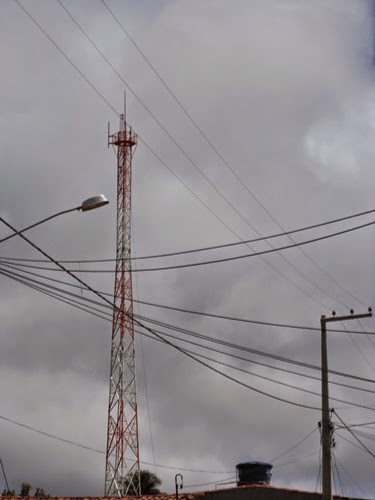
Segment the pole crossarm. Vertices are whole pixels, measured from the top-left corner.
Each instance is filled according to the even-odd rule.
[[[326,323],[332,322],[345,321],[357,319],[361,319],[365,318],[372,317],[372,308],[369,308],[369,309],[368,313],[356,314],[352,314],[343,316],[339,316],[333,315],[332,317],[328,317],[328,318],[323,315],[320,320]]]

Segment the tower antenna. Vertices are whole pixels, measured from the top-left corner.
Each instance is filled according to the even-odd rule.
[[[124,114],[120,115],[120,128],[118,132],[111,135],[108,126],[108,146],[112,145],[117,148],[117,176],[116,261],[114,288],[111,357],[108,415],[105,484],[105,497],[121,497],[130,494],[140,495],[140,473],[136,384],[132,281],[131,264],[131,212],[132,160],[137,144],[137,136],[127,124],[126,119],[126,95],[124,95]]]

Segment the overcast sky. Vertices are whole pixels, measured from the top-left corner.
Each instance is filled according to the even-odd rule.
[[[109,7],[201,131],[189,119],[100,0],[60,0],[129,86],[116,75],[56,0],[19,0],[40,27],[12,0],[0,0],[0,145],[1,153],[0,216],[20,229],[58,211],[79,205],[86,197],[104,192],[111,204],[88,214],[69,214],[30,231],[29,237],[58,260],[112,259],[115,255],[116,190],[116,156],[107,146],[107,121],[116,131],[126,89],[128,121],[140,137],[133,164],[133,256],[150,255],[221,244],[281,232],[301,227],[374,208],[375,100],[371,6],[367,0],[106,0]],[[216,482],[234,477],[237,462],[255,459],[274,463],[273,486],[319,490],[319,412],[278,401],[223,378],[167,346],[136,335],[140,454],[144,466],[160,475],[163,491],[173,492],[175,473],[183,471],[185,486],[211,483],[184,491],[214,488]],[[0,416],[102,451],[106,444],[111,324],[29,288],[2,275],[0,282]],[[320,314],[362,312],[374,303],[374,230],[372,226],[335,238],[276,254],[186,269],[133,273],[134,296],[140,300],[208,313],[257,320],[319,327]],[[11,487],[18,488],[22,480],[43,488],[53,496],[103,495],[105,456],[48,438],[0,418],[0,452]],[[252,325],[169,311],[149,306],[135,306],[136,313],[257,350],[320,366],[320,332]],[[275,380],[320,394],[320,382],[190,346],[192,350],[253,373],[248,374],[209,362],[231,376],[267,394],[319,409],[320,397],[277,384]],[[335,454],[344,494],[374,499],[374,460],[347,431],[337,431]],[[375,380],[375,339],[333,332],[329,336],[329,362],[332,369]],[[94,270],[113,270],[113,263],[68,264],[95,289],[110,293],[113,289],[113,273],[85,273]],[[134,267],[157,267],[250,253],[246,247],[135,263]],[[332,401],[332,405],[346,424],[375,422],[374,410]],[[331,385],[331,397],[365,406],[375,406],[372,393]],[[40,255],[19,238],[2,244],[0,257],[39,259]],[[210,344],[248,359],[319,377],[319,372]],[[297,242],[374,220],[369,217],[295,236]],[[373,383],[332,376],[333,381],[374,390]],[[11,272],[33,272],[68,282],[64,274],[23,268]],[[375,320],[366,318],[361,325],[375,332]],[[315,432],[291,452],[277,459],[316,428]],[[88,291],[71,289],[82,298],[90,298]],[[276,247],[291,243],[285,238],[272,242]],[[251,247],[257,251],[270,248],[265,242]],[[373,441],[360,437],[373,453]],[[0,227],[0,238],[9,234],[8,228]],[[360,330],[355,320],[345,327]],[[374,428],[360,428],[374,436]]]

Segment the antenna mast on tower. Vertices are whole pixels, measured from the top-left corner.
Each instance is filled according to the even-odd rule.
[[[117,133],[110,135],[110,128],[108,123],[108,148],[111,144],[117,148],[117,224],[116,247],[116,263],[114,287],[114,300],[112,335],[110,378],[106,458],[105,489],[105,496],[109,497],[118,496],[126,496],[130,490],[140,496],[140,475],[136,386],[135,357],[131,260],[131,197],[132,159],[137,143],[137,136],[126,123],[126,108],[124,114],[120,115],[120,129]]]

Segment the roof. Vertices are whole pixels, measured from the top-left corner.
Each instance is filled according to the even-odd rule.
[[[197,492],[178,495],[179,500],[280,500],[321,500],[321,493],[310,492],[292,489],[280,488],[271,486],[257,485],[245,485],[247,486],[233,487],[222,489]],[[120,500],[119,497],[50,497],[50,500]],[[159,495],[146,495],[141,497],[141,500],[175,500],[175,494],[163,494]],[[6,497],[6,500],[25,500],[25,497],[15,496],[13,497]],[[140,500],[140,497],[121,497],[125,500]],[[354,500],[347,497],[342,497],[334,495],[334,498],[345,500]],[[39,497],[28,497],[28,500],[44,500]],[[358,497],[356,500],[363,500]]]

